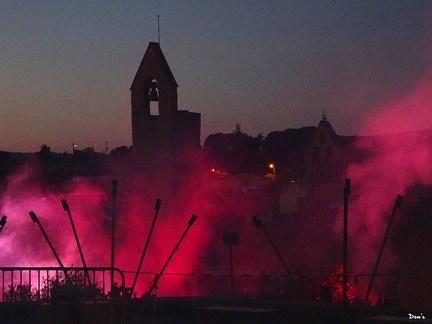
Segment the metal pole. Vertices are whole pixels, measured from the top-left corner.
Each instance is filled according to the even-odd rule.
[[[373,271],[371,277],[363,303],[358,320],[358,323],[360,323],[363,313],[366,304],[367,304],[368,300],[372,287],[373,283],[384,249],[390,230],[395,214],[397,209],[400,208],[402,201],[402,196],[398,195],[396,199],[391,213],[389,219],[385,234],[384,235],[383,239],[378,255],[377,259],[375,263]]]
[[[58,255],[48,237],[41,224],[36,215],[33,211],[30,211],[29,214],[33,222],[37,223],[37,224],[41,231],[44,237],[53,253],[56,259],[63,271],[67,280],[70,281],[70,279]]]
[[[83,264],[84,270],[85,275],[89,284],[91,285],[91,281],[90,276],[87,270],[86,271],[87,267],[85,260],[81,247],[76,230],[73,220],[71,212],[68,204],[66,200],[66,199],[61,200],[61,201],[63,208],[68,214],[68,215],[71,225],[73,232],[77,245],[81,259]]]
[[[289,267],[285,262],[282,257],[273,241],[267,231],[263,225],[261,220],[256,216],[253,216],[252,219],[258,229],[261,228],[264,232],[266,236],[273,248],[273,250],[274,250],[286,271],[288,276],[291,276],[292,272],[292,271]]]
[[[162,200],[158,199],[157,198],[156,203],[154,209],[155,209],[155,213],[153,219],[147,238],[139,263],[134,279],[131,289],[131,296],[132,296],[141,268],[144,259],[151,237],[159,212]]]
[[[158,42],[160,46],[160,33],[159,18],[159,14],[157,15],[158,29]]]
[[[345,179],[344,196],[344,206],[343,237],[343,318],[343,322],[346,322],[347,303],[347,299],[348,269],[348,203],[350,192],[350,179]]]
[[[2,231],[6,223],[7,217],[8,216],[3,215],[0,221],[0,232]]]
[[[231,292],[231,296],[233,299],[234,295],[234,288],[233,271],[233,260],[232,249],[232,245],[230,242],[229,246],[230,250],[230,276]]]
[[[112,219],[111,240],[111,269],[112,267],[111,276],[111,297],[113,300],[115,296],[114,287],[114,270],[113,270],[115,266],[115,240],[116,218],[116,204],[117,188],[117,184],[118,184],[117,180],[113,180],[112,183],[112,216],[111,221]]]
[[[197,216],[196,215],[192,215],[192,216],[188,222],[188,225],[178,242],[171,253],[166,262],[159,273],[155,277],[154,281],[151,287],[147,293],[144,295],[149,296],[150,296],[152,291],[156,288],[157,288],[157,284],[168,264],[176,251],[184,238],[191,227],[197,218]]]
[[[58,255],[48,237],[41,224],[38,219],[36,215],[33,211],[30,211],[29,214],[33,222],[37,223],[43,235],[52,251],[56,259],[60,266],[60,267],[64,268],[64,266],[61,261]]]
[[[234,283],[233,262],[233,245],[238,245],[240,239],[238,233],[232,232],[225,232],[223,236],[224,245],[229,245],[229,249],[230,269],[230,279],[231,293],[231,297],[234,297]]]

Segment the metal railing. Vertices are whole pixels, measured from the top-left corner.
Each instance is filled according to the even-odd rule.
[[[27,267],[0,267],[0,285],[1,289],[0,302],[31,301],[47,301],[57,294],[56,290],[60,287],[76,288],[76,291],[83,293],[86,301],[91,301],[126,298],[125,280],[125,276],[119,268],[101,267]],[[111,273],[114,273],[115,281],[114,287],[111,287]],[[64,289],[64,295],[67,289]]]
[[[125,286],[125,277],[123,271],[117,268],[103,267],[0,267],[0,306],[1,310],[0,321],[30,321],[37,317],[38,323],[56,320],[63,320],[78,319],[84,323],[124,323],[126,311],[126,300],[129,294]],[[33,305],[40,305],[38,313],[32,313]],[[114,277],[113,286],[111,283]]]

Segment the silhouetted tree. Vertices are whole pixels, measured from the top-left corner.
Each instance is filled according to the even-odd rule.
[[[204,143],[204,149],[205,155],[212,167],[217,168],[230,173],[251,172],[258,174],[264,174],[269,172],[268,167],[268,163],[274,163],[277,167],[280,177],[284,176],[290,178],[303,178],[305,170],[305,155],[316,130],[314,126],[297,129],[287,129],[283,131],[276,131],[269,133],[265,138],[261,132],[255,137],[248,135],[242,131],[240,124],[237,123],[232,133],[224,134],[220,133],[209,135]]]
[[[287,129],[283,131],[275,131],[268,134],[266,138],[262,142],[262,159],[275,164],[281,177],[284,173],[287,177],[298,178],[302,178],[305,171],[305,162],[304,160],[306,152],[315,133],[316,127],[311,126],[297,129]]]
[[[50,147],[46,144],[42,144],[40,147],[40,151],[37,154],[37,156],[38,158],[46,161],[46,160],[50,160],[53,156],[51,152],[51,151]]]
[[[110,156],[117,157],[124,157],[128,155],[129,155],[130,151],[127,146],[120,146],[111,150],[110,155]]]
[[[263,135],[259,133],[257,137],[253,137],[243,132],[240,125],[236,123],[236,126],[232,133],[224,134],[220,133],[209,135],[204,143],[204,151],[207,159],[212,166],[226,172],[232,173],[249,172],[254,170],[254,164],[262,143]]]
[[[5,176],[7,175],[13,170],[14,166],[13,159],[12,161],[11,154],[8,152],[0,151],[0,179]]]
[[[235,134],[243,133],[241,129],[241,125],[238,123],[237,123],[234,130],[233,131],[234,135]]]

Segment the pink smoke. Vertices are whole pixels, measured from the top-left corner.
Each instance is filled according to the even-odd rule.
[[[60,203],[61,199],[68,198],[70,204],[75,205],[79,204],[79,212],[74,215],[77,229],[80,233],[84,254],[90,250],[89,241],[91,241],[91,245],[103,245],[104,230],[98,232],[100,225],[95,216],[104,196],[102,191],[95,186],[85,181],[80,182],[79,186],[73,183],[68,184],[70,191],[63,193],[45,192],[40,185],[33,183],[32,176],[36,173],[32,166],[26,164],[20,171],[9,178],[6,188],[2,192],[0,203],[1,212],[9,218],[0,238],[0,245],[3,252],[0,258],[0,265],[7,266],[58,266],[58,264],[54,257],[37,224],[33,223],[29,215],[29,211],[34,211],[59,255],[64,265],[82,265],[76,250],[76,245],[68,218]],[[87,253],[89,261],[94,261],[92,253]],[[85,209],[81,208],[83,204],[87,205]]]
[[[359,163],[350,165],[347,170],[347,178],[351,179],[351,193],[349,209],[349,223],[350,265],[352,273],[363,274],[371,273],[381,244],[391,211],[397,195],[404,195],[409,187],[416,183],[431,184],[432,178],[432,157],[431,132],[422,130],[431,128],[430,121],[432,117],[432,81],[427,77],[420,79],[412,91],[403,98],[388,103],[367,116],[361,133],[368,136],[359,136],[356,144],[357,148],[368,153],[368,157]],[[378,272],[389,272],[397,262],[397,257],[391,247],[387,243]],[[357,290],[362,294],[358,297],[364,297],[365,280]],[[341,222],[341,216],[336,226],[340,234]]]
[[[37,225],[30,218],[29,211],[34,211],[53,245],[64,266],[82,266],[82,264],[67,213],[62,208],[61,200],[66,199],[72,214],[87,266],[111,267],[111,221],[114,199],[111,192],[112,177],[82,178],[67,182],[57,191],[48,191],[36,181],[37,169],[31,165],[25,165],[21,170],[9,177],[7,183],[0,196],[0,212],[8,217],[8,221],[0,236],[0,266],[59,266],[54,256]],[[183,177],[187,183],[179,181],[176,195],[168,193],[174,189],[167,189],[169,182],[162,176],[153,183],[138,173],[119,178],[116,200],[116,235],[115,266],[125,272],[127,288],[131,286],[154,214],[154,207],[157,197],[163,200],[155,228],[141,271],[149,274],[140,275],[135,290],[139,296],[147,291],[154,278],[154,274],[159,272],[186,228],[193,213],[199,217],[191,228],[165,271],[166,275],[161,278],[156,293],[160,295],[197,295],[197,289],[188,276],[174,276],[169,273],[194,273],[208,238],[211,225],[206,215],[205,198],[205,177],[201,178],[203,173],[196,171],[193,176]]]

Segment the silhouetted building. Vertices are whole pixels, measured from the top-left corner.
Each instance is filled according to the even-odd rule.
[[[132,135],[134,166],[141,168],[166,167],[183,164],[187,158],[188,151],[200,148],[200,128],[201,114],[178,109],[177,96],[177,83],[171,71],[158,43],[150,42],[139,67],[131,86],[132,128]]]
[[[316,166],[320,161],[331,161],[340,158],[341,154],[337,146],[338,136],[334,130],[332,126],[328,120],[325,114],[323,114],[322,118],[316,129],[315,135],[311,143],[310,148],[306,161],[308,168],[312,168]]]

